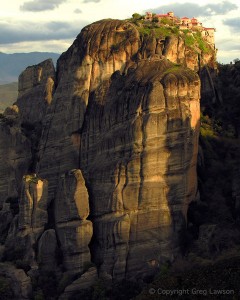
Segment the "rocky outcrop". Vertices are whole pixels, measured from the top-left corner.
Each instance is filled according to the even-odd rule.
[[[164,42],[163,47],[163,55],[172,62],[184,65],[189,68],[198,72],[205,66],[207,66],[214,70],[216,67],[216,56],[215,49],[208,51],[203,51],[196,46],[195,48],[187,46],[185,40],[185,36],[177,36],[171,35],[173,36],[168,36]]]
[[[22,186],[22,190],[21,197],[19,201],[19,214],[15,216],[10,226],[5,244],[5,256],[7,260],[19,259],[24,261],[27,265],[36,266],[36,253],[34,248],[43,231],[48,222],[48,217],[47,208],[48,204],[47,195],[47,189],[48,185],[46,180],[42,180],[34,175],[27,175],[23,177]]]
[[[0,207],[7,198],[12,199],[20,196],[21,186],[21,182],[23,175],[27,174],[29,170],[34,171],[37,157],[38,144],[42,129],[42,120],[44,117],[47,109],[51,102],[54,90],[55,74],[55,70],[51,60],[47,60],[37,65],[27,68],[19,77],[19,94],[17,102],[12,106],[6,109],[0,120],[0,157],[5,159],[0,161]]]
[[[171,260],[177,248],[177,233],[183,224],[183,220],[187,210],[188,203],[195,198],[196,190],[196,176],[195,172],[198,143],[199,114],[199,89],[200,83],[197,75],[190,71],[174,70],[173,65],[165,60],[151,62],[147,61],[140,62],[134,71],[125,76],[115,74],[105,99],[94,99],[88,112],[81,138],[81,166],[87,179],[91,200],[92,215],[96,217],[94,221],[94,238],[93,253],[98,246],[95,263],[104,268],[110,274],[115,277],[145,272],[149,269],[155,269],[165,259]],[[96,131],[94,124],[101,124]],[[98,102],[102,103],[103,108],[99,107]],[[94,133],[90,128],[95,128]],[[158,257],[153,253],[159,253]]]
[[[56,255],[58,247],[57,242],[56,234],[54,229],[49,229],[44,232],[39,240],[38,245],[38,262],[39,266],[42,270],[51,271],[56,269],[57,264],[57,260]]]
[[[66,288],[65,294],[70,294],[75,291],[78,284],[84,288],[92,284],[88,277],[92,274],[110,281],[116,279],[138,279],[154,274],[162,263],[173,260],[180,247],[180,232],[186,221],[188,204],[195,199],[197,192],[196,166],[198,149],[200,81],[198,75],[194,71],[199,70],[201,53],[193,55],[180,36],[161,40],[153,36],[143,37],[135,26],[129,22],[116,20],[104,20],[92,24],[84,28],[67,52],[63,53],[58,62],[56,84],[54,70],[50,61],[26,69],[20,76],[18,105],[21,123],[28,119],[30,125],[40,123],[41,133],[32,138],[34,129],[26,123],[23,127],[26,136],[30,136],[32,169],[36,175],[25,176],[20,201],[20,210],[11,223],[6,242],[6,249],[14,248],[17,244],[22,249],[24,244],[30,250],[22,256],[32,268],[38,264],[43,269],[48,269],[48,263],[54,270],[58,263],[54,258],[54,253],[57,249],[61,252],[63,268],[69,275],[79,277],[76,282]],[[88,268],[93,263],[98,270]],[[41,136],[39,144],[34,142]]]
[[[91,263],[91,259],[90,250],[88,246],[91,240],[93,231],[92,222],[86,219],[89,214],[89,203],[88,194],[82,174],[80,170],[72,170],[61,176],[55,203],[55,218],[57,234],[60,244],[60,248],[63,254],[63,264],[66,270],[72,273],[83,273],[87,264]]]
[[[8,233],[8,230],[13,219],[13,215],[10,207],[10,203],[4,203],[2,208],[0,211],[0,243],[3,244],[4,244],[6,238]]]
[[[20,269],[16,269],[13,265],[7,264],[2,264],[1,262],[0,267],[0,275],[4,280],[8,282],[9,286],[9,293],[11,293],[11,299],[20,299],[24,300],[25,299],[29,299],[32,295],[32,289],[30,277],[27,276],[24,271]],[[4,284],[3,286],[3,291],[4,289]]]
[[[48,219],[47,209],[48,203],[48,182],[45,180],[39,179],[36,174],[31,175],[27,175],[23,177],[22,192],[19,204],[19,230],[31,228],[33,230],[37,229],[43,230],[46,223],[47,225]]]
[[[85,220],[89,215],[89,196],[81,170],[75,169],[66,173],[61,176],[58,188],[55,204],[55,219],[57,224],[68,222],[74,220]]]
[[[61,174],[68,172],[69,168],[80,168],[85,179],[90,201],[90,216],[93,223],[93,238],[91,244],[91,253],[93,261],[101,272],[106,272],[111,276],[118,278],[142,276],[155,271],[163,261],[172,259],[178,250],[178,233],[184,224],[188,203],[194,199],[197,190],[196,171],[197,150],[198,146],[200,81],[197,75],[193,72],[175,65],[160,55],[148,58],[148,49],[143,47],[140,35],[136,28],[127,22],[110,20],[95,23],[85,28],[67,52],[62,55],[58,62],[58,85],[46,119],[46,130],[42,137],[37,171],[49,180],[49,198],[55,199],[57,231],[63,250],[67,269],[78,268],[77,264],[73,265],[73,249],[79,253],[77,241],[86,230],[84,245],[86,250],[91,237],[90,221],[81,221],[74,195],[77,183],[72,184],[70,179],[76,182],[74,176],[60,178]],[[69,208],[71,218],[65,215],[64,206]]]
[[[5,115],[3,115],[0,121],[0,158],[1,156],[0,163],[0,208],[7,199],[10,201],[13,199],[18,198],[21,188],[21,180],[23,175],[26,174],[30,163],[31,163],[31,143],[22,132],[20,126],[19,128],[18,116],[17,112],[10,109],[9,108]]]
[[[24,71],[20,74],[19,78],[18,95],[17,104],[19,108],[21,119],[26,122],[33,123],[41,122],[46,112],[48,105],[51,104],[52,99],[55,87],[55,69],[52,61],[53,60],[49,59],[39,64],[29,67]]]
[[[72,296],[79,291],[88,289],[95,284],[98,279],[98,276],[96,268],[92,267],[83,275],[79,278],[77,279],[71,284],[65,288],[64,292],[59,299],[62,300],[72,299],[71,298]]]

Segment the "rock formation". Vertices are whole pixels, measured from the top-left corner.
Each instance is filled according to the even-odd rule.
[[[15,216],[9,229],[7,238],[5,244],[5,254],[6,258],[11,260],[11,258],[17,256],[28,264],[33,267],[36,263],[36,254],[34,250],[37,241],[43,232],[44,232],[45,226],[48,222],[48,216],[47,209],[48,203],[47,196],[48,186],[46,180],[42,180],[33,175],[27,175],[23,177],[21,196],[19,200],[19,214]]]
[[[0,207],[2,207],[3,203],[7,200],[15,199],[20,195],[22,176],[26,173],[31,162],[31,144],[30,142],[23,133],[19,124],[19,118],[18,114],[17,109],[10,109],[10,108],[6,110],[6,115],[4,114],[0,121],[0,158],[1,156],[0,165]]]
[[[5,279],[8,283],[11,290],[10,293],[12,294],[10,295],[11,299],[20,299],[25,300],[30,299],[30,298],[32,294],[32,289],[31,282],[30,278],[26,275],[24,271],[20,269],[16,269],[13,265],[9,264],[2,264],[1,262],[0,267],[0,277],[1,279]],[[2,287],[4,290],[4,284]]]
[[[85,266],[91,262],[90,251],[88,245],[91,241],[93,229],[92,228],[92,222],[86,219],[89,214],[89,203],[88,194],[82,174],[80,170],[73,170],[61,176],[55,203],[55,218],[57,234],[58,236],[63,254],[63,264],[66,270],[73,273],[83,273]]]
[[[19,197],[19,214],[14,217],[9,230],[6,245],[7,249],[14,245],[10,241],[18,241],[19,234],[30,239],[27,243],[33,252],[28,254],[29,264],[34,263],[45,269],[51,259],[53,270],[58,262],[53,259],[56,248],[61,252],[64,271],[79,278],[64,291],[66,295],[77,289],[75,285],[89,286],[89,274],[109,279],[135,279],[153,275],[164,261],[172,261],[179,250],[181,228],[185,226],[188,204],[195,199],[197,192],[196,164],[198,151],[200,82],[197,72],[205,60],[211,65],[216,51],[207,57],[186,46],[182,37],[158,38],[154,36],[143,37],[136,26],[127,21],[103,20],[85,27],[68,50],[58,60],[56,76],[50,60],[27,69],[19,76],[19,97],[17,103],[21,124],[28,120],[33,127],[25,126],[22,134],[28,144],[24,151],[31,150],[30,161],[32,174],[24,177],[22,195],[18,189],[15,195]],[[33,135],[36,124],[40,124],[41,134]],[[4,156],[10,147],[16,151],[16,147],[10,143],[3,152]],[[2,189],[7,196],[6,183],[1,179]],[[19,176],[27,175],[26,166]],[[97,269],[89,268],[92,263]],[[49,243],[49,250],[44,247]]]
[[[55,69],[52,61],[53,60],[49,59],[39,64],[29,67],[19,75],[18,95],[17,104],[19,108],[21,118],[26,122],[32,123],[36,123],[41,122],[46,112],[47,107],[51,103],[55,86],[54,87],[55,77]]]
[[[93,222],[93,237],[91,249],[93,260],[100,270],[105,271],[114,277],[135,276],[156,268],[165,259],[171,260],[177,250],[178,232],[183,224],[189,202],[194,199],[197,187],[195,170],[198,143],[199,111],[199,93],[200,83],[197,75],[189,70],[185,70],[160,56],[148,57],[156,49],[155,45],[144,48],[138,31],[129,23],[114,20],[95,23],[85,28],[68,51],[61,56],[58,62],[58,83],[47,119],[51,117],[51,125],[41,140],[40,151],[40,160],[37,171],[44,177],[49,178],[49,198],[56,198],[57,207],[66,203],[55,194],[64,194],[57,186],[58,178],[70,168],[80,167],[85,178],[90,200],[90,215]],[[172,58],[166,45],[165,56]],[[139,57],[137,62],[131,59],[135,56]]]
[[[44,232],[39,240],[38,247],[38,263],[40,268],[48,271],[55,270],[57,265],[56,252],[58,247],[57,243],[56,234],[54,229],[49,229]]]

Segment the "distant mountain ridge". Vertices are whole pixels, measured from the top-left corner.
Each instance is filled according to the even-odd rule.
[[[7,53],[0,52],[0,84],[5,84],[18,81],[18,77],[20,73],[26,69],[29,66],[37,64],[49,58],[53,59],[53,61],[56,66],[56,62],[60,55],[61,54],[50,52],[39,52],[21,53],[5,54]]]

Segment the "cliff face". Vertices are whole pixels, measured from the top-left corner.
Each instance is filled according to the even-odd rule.
[[[1,160],[0,163],[1,169],[0,178],[0,206],[8,198],[16,198],[20,194],[22,177],[34,168],[36,156],[38,149],[38,144],[42,129],[42,121],[51,102],[54,90],[55,70],[51,60],[47,60],[37,65],[29,67],[19,75],[19,94],[17,102],[12,106],[6,109],[0,120],[0,131],[1,129],[0,142],[1,146],[0,153]]]
[[[47,107],[51,103],[53,95],[54,90],[55,74],[55,69],[51,58],[37,65],[29,67],[19,75],[18,93],[17,105],[18,105],[21,118],[26,122],[27,121],[30,123],[36,123],[41,122],[46,112]]]
[[[196,185],[195,166],[198,140],[199,92],[200,83],[197,75],[192,72],[181,70],[169,72],[172,64],[165,60],[151,62],[141,61],[134,71],[124,76],[117,74],[113,77],[107,95],[102,98],[96,99],[93,95],[81,136],[80,167],[83,171],[87,180],[90,196],[90,204],[93,223],[96,228],[92,247],[94,262],[109,273],[119,277],[128,276],[136,276],[137,271],[141,274],[155,268],[166,259],[171,260],[173,255],[177,252],[178,242],[178,234],[183,224],[188,204],[196,195]]]
[[[8,240],[10,246],[13,236],[28,236],[30,245],[37,244],[39,251],[28,259],[29,264],[39,263],[40,268],[45,267],[57,248],[61,252],[63,265],[66,272],[86,276],[80,278],[89,278],[86,266],[92,263],[97,267],[99,276],[103,278],[130,279],[152,275],[164,261],[173,259],[179,251],[181,228],[185,226],[188,204],[195,199],[197,191],[196,163],[198,150],[200,81],[198,76],[193,70],[198,70],[204,57],[187,47],[181,37],[162,39],[154,37],[142,37],[135,26],[125,21],[113,20],[106,20],[94,23],[84,28],[71,47],[58,59],[56,82],[53,67],[49,61],[28,69],[20,76],[18,105],[21,120],[29,120],[30,124],[37,122],[42,123],[41,138],[39,144],[33,146],[32,132],[27,136],[34,158],[32,169],[38,176],[34,183],[25,182],[25,192],[21,194],[19,221],[11,225]],[[48,187],[48,198],[42,197],[40,202],[35,185],[43,184]],[[44,245],[53,237],[49,252],[44,250]],[[29,226],[37,229],[31,234],[26,231]],[[43,212],[44,218],[38,218]],[[89,274],[96,271],[91,268]]]
[[[145,47],[135,27],[125,22],[112,20],[93,24],[85,28],[68,51],[61,56],[58,62],[58,85],[46,121],[51,122],[44,133],[41,141],[37,171],[40,176],[49,180],[49,197],[54,200],[59,189],[57,183],[60,175],[74,168],[80,168],[86,181],[90,204],[90,218],[93,224],[93,237],[90,248],[94,262],[102,272],[106,272],[114,277],[129,277],[156,269],[163,260],[172,259],[178,248],[178,233],[183,225],[188,203],[194,199],[197,189],[195,172],[198,137],[199,115],[199,93],[200,83],[197,75],[189,70],[185,70],[162,57],[161,53],[154,55],[155,45]],[[138,61],[133,60],[137,55]]]
[[[0,122],[0,158],[1,156],[0,165],[1,170],[0,173],[0,205],[1,207],[6,200],[15,198],[19,195],[21,188],[21,184],[22,176],[28,171],[28,167],[31,161],[31,143],[22,132],[20,125],[17,106],[13,106],[5,111],[5,115],[2,115]]]

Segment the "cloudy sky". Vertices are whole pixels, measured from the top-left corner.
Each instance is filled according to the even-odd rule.
[[[174,11],[177,16],[197,17],[202,22],[205,27],[215,27],[217,31],[216,34],[216,46],[218,49],[218,62],[228,63],[236,58],[240,58],[240,0],[215,0],[210,2],[209,0],[183,0],[179,1],[163,0],[70,0],[6,0],[1,4],[0,17],[0,51],[7,53],[21,52],[42,51],[61,53],[66,50],[72,43],[74,39],[84,26],[95,21],[106,18],[115,18],[122,19],[129,18],[135,11],[142,14],[149,10],[158,13],[165,13],[169,11]]]

